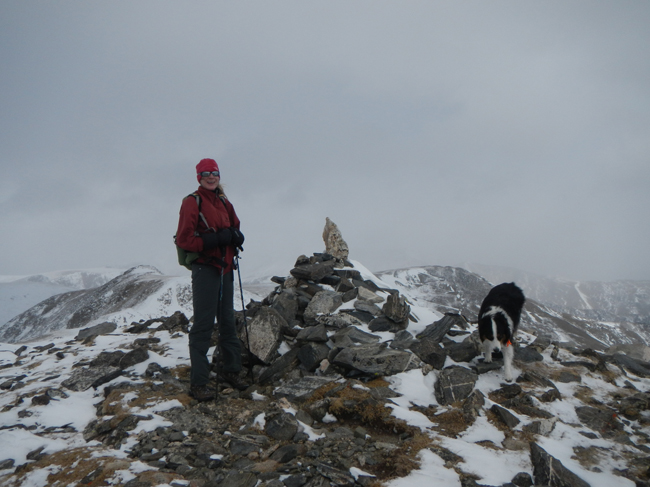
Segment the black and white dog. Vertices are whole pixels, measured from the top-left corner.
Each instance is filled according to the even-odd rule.
[[[485,362],[492,363],[492,350],[501,350],[504,358],[505,378],[509,383],[513,380],[512,365],[514,350],[512,343],[520,321],[521,312],[525,302],[525,297],[521,289],[513,283],[504,283],[493,287],[483,301],[478,316],[478,330]]]

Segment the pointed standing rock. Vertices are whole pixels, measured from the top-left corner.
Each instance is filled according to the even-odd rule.
[[[332,222],[329,218],[326,218],[326,222],[323,233],[323,238],[325,245],[325,251],[334,257],[337,261],[336,267],[342,268],[344,263],[348,258],[349,254],[349,249],[347,244],[343,239],[341,233],[336,224]]]

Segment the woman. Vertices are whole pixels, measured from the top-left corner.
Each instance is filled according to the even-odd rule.
[[[197,176],[200,186],[195,194],[199,195],[199,204],[193,195],[185,198],[182,203],[176,239],[177,245],[189,252],[199,252],[199,258],[192,263],[192,282],[194,321],[189,333],[189,346],[191,367],[190,386],[190,395],[201,402],[216,398],[216,391],[208,386],[210,366],[207,356],[216,317],[218,323],[220,351],[223,365],[219,368],[219,378],[239,389],[245,389],[246,385],[238,376],[242,368],[241,357],[241,344],[237,335],[233,304],[233,290],[234,286],[233,263],[236,250],[245,240],[239,229],[240,223],[233,206],[226,197],[220,184],[220,170],[214,159],[202,159],[196,167]]]

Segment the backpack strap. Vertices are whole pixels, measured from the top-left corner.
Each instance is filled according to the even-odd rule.
[[[212,229],[211,228],[208,223],[206,219],[201,211],[201,200],[200,196],[197,192],[191,193],[193,194],[188,195],[188,197],[193,196],[196,200],[199,212],[199,216],[202,220],[208,230]]]

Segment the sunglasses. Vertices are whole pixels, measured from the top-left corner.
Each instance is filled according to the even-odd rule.
[[[201,175],[201,177],[208,177],[211,175],[215,177],[219,177],[220,176],[220,172],[218,171],[204,171],[199,173],[197,173]]]

